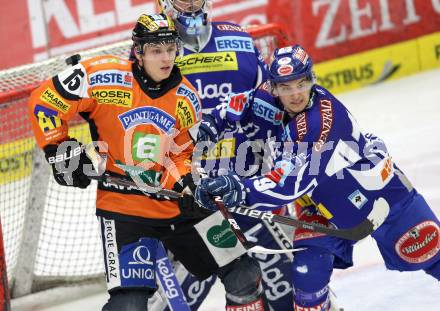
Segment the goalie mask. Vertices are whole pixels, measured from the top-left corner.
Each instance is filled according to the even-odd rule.
[[[210,10],[210,0],[158,0],[160,6],[164,13],[171,17],[176,22],[176,26],[183,37],[188,36],[196,36],[194,37],[205,35],[209,28],[207,26],[209,22],[208,17],[208,13]]]

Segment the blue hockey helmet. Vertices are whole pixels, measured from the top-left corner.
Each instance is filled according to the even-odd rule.
[[[269,67],[269,80],[273,83],[277,83],[300,79],[303,77],[307,77],[312,82],[314,78],[312,70],[313,65],[313,61],[302,47],[297,44],[297,45],[280,48],[275,49],[273,53],[271,63]]]

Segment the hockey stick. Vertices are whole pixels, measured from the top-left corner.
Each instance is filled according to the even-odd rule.
[[[320,224],[307,222],[266,212],[240,207],[236,207],[228,210],[231,212],[263,220],[267,220],[291,226],[325,234],[345,239],[357,241],[366,237],[376,230],[385,220],[389,213],[389,204],[382,198],[378,198],[374,203],[372,209],[366,219],[356,226],[352,228],[345,229],[341,229],[326,227]],[[136,189],[148,194],[154,193],[154,194],[167,197],[171,199],[178,199],[182,194],[171,190],[160,188],[156,188],[143,182],[138,175],[129,176],[135,181],[108,175],[107,172],[98,176],[89,176],[89,178]],[[97,169],[99,173],[105,170],[105,164],[106,158],[97,153],[93,148],[87,148],[87,154],[92,160],[93,164]],[[235,221],[226,208],[222,208],[229,214],[229,217],[222,212],[223,216],[230,222],[232,228],[237,228],[242,233]],[[277,250],[278,252],[283,253],[290,251],[294,252],[295,250]],[[235,222],[234,226],[231,221]],[[120,165],[114,164],[118,167]]]
[[[167,299],[167,303],[169,308],[173,311],[191,311],[186,301],[185,296],[181,287],[177,279],[172,266],[168,258],[168,256],[161,242],[159,242],[157,251],[156,260],[156,275],[161,283],[162,287]]]
[[[139,190],[148,194],[153,194],[159,196],[167,197],[173,200],[180,198],[182,194],[172,190],[160,188],[155,188],[142,182],[137,182],[116,176],[112,176],[107,173],[105,173],[100,176],[89,176],[89,178],[98,181],[121,186],[128,187]],[[238,240],[242,243],[246,250],[256,253],[276,254],[291,253],[302,250],[304,248],[290,249],[270,249],[250,243],[246,238],[238,225],[227,209],[226,209],[221,201],[216,201],[217,206],[222,215],[227,219],[230,224],[232,229]],[[152,193],[151,189],[156,189]],[[139,177],[137,176],[133,176],[134,178]],[[142,186],[142,183],[147,186]]]
[[[376,230],[384,221],[389,212],[389,205],[384,199],[380,198],[373,203],[373,208],[365,220],[355,227],[346,229],[341,229],[326,227],[320,224],[307,222],[262,211],[241,207],[237,207],[229,209],[230,212],[262,220],[273,221],[273,222],[304,229],[345,239],[357,241],[366,237]],[[133,181],[113,176],[106,174],[99,176],[89,176],[89,178],[94,179],[113,184],[127,187],[131,187],[147,193],[151,193],[151,189],[145,188]],[[156,195],[168,197],[171,199],[178,199],[181,195],[180,193],[166,189],[160,189],[155,192]],[[234,218],[224,217],[234,226],[231,222],[234,222],[238,228]],[[282,250],[282,253],[296,250]],[[228,211],[225,207],[224,210]]]
[[[250,209],[242,207],[237,207],[229,209],[231,212],[242,215],[263,220],[272,221],[276,223],[280,223],[286,225],[326,234],[332,236],[350,240],[358,241],[366,237],[376,230],[385,220],[389,213],[389,205],[382,197],[374,201],[373,207],[366,219],[364,220],[358,225],[354,227],[346,229],[341,229],[326,227],[320,224],[307,222],[270,213],[262,211]]]

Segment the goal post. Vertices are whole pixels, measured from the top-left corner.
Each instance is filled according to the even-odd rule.
[[[0,220],[0,283],[1,281],[0,288],[0,311],[10,311],[10,298],[8,281],[6,264],[5,257],[2,232],[1,219]]]
[[[86,190],[59,186],[53,179],[50,168],[45,161],[42,151],[37,148],[28,117],[27,101],[32,90],[42,82],[67,68],[65,60],[68,55],[63,55],[41,62],[0,71],[0,212],[3,229],[4,252],[0,252],[0,257],[5,258],[10,291],[13,298],[25,296],[39,291],[70,284],[81,284],[93,282],[103,282],[104,269],[98,223],[95,216],[96,182],[93,182]],[[251,26],[246,29],[251,35],[264,58],[268,60],[273,49],[287,44],[287,35],[278,23],[259,26]],[[79,52],[83,60],[99,55],[109,54],[127,58],[131,47],[131,39],[121,42],[90,50]],[[90,141],[88,125],[79,117],[69,122],[69,135],[85,143]]]

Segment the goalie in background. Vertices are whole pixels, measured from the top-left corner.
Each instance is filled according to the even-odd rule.
[[[282,152],[274,169],[268,175],[244,179],[233,172],[215,179],[204,179],[196,190],[196,198],[202,205],[215,209],[216,205],[212,203],[212,196],[221,196],[226,207],[244,206],[251,209],[270,210],[289,203],[301,197],[302,210],[298,219],[339,228],[354,228],[368,217],[377,229],[370,234],[376,241],[388,269],[402,271],[423,270],[438,280],[440,279],[440,223],[422,196],[414,188],[401,170],[393,162],[383,141],[373,134],[363,134],[349,111],[328,91],[316,84],[312,68],[312,60],[301,46],[297,45],[275,50],[269,73],[269,78],[272,88],[271,92],[257,92],[249,106],[263,102],[274,105],[283,105],[288,115]],[[354,242],[305,230],[295,230],[294,247],[307,247],[307,249],[296,253],[292,266],[295,310],[329,310],[329,282],[334,268],[346,268],[352,265],[352,250]]]
[[[102,311],[144,311],[148,309],[148,300],[156,290],[156,253],[159,239],[190,272],[201,280],[215,274],[221,279],[226,291],[227,310],[251,308],[255,310],[268,310],[261,286],[261,271],[257,263],[246,254],[246,250],[237,239],[220,212],[211,212],[200,208],[195,202],[191,192],[195,189],[190,163],[202,111],[200,101],[193,87],[173,64],[181,44],[173,21],[163,14],[140,15],[134,28],[132,38],[135,45],[135,62],[110,55],[95,57],[71,67],[45,82],[32,93],[29,104],[29,113],[38,145],[44,150],[48,162],[52,167],[55,180],[61,185],[85,188],[90,184],[86,169],[90,169],[91,164],[80,143],[68,136],[67,121],[79,114],[89,123],[92,140],[106,143],[108,147],[106,173],[121,178],[128,178],[126,171],[133,173],[149,185],[186,193],[177,201],[172,201],[165,197],[153,193],[148,196],[137,189],[98,182],[96,210],[101,230],[107,285],[110,296]]]

